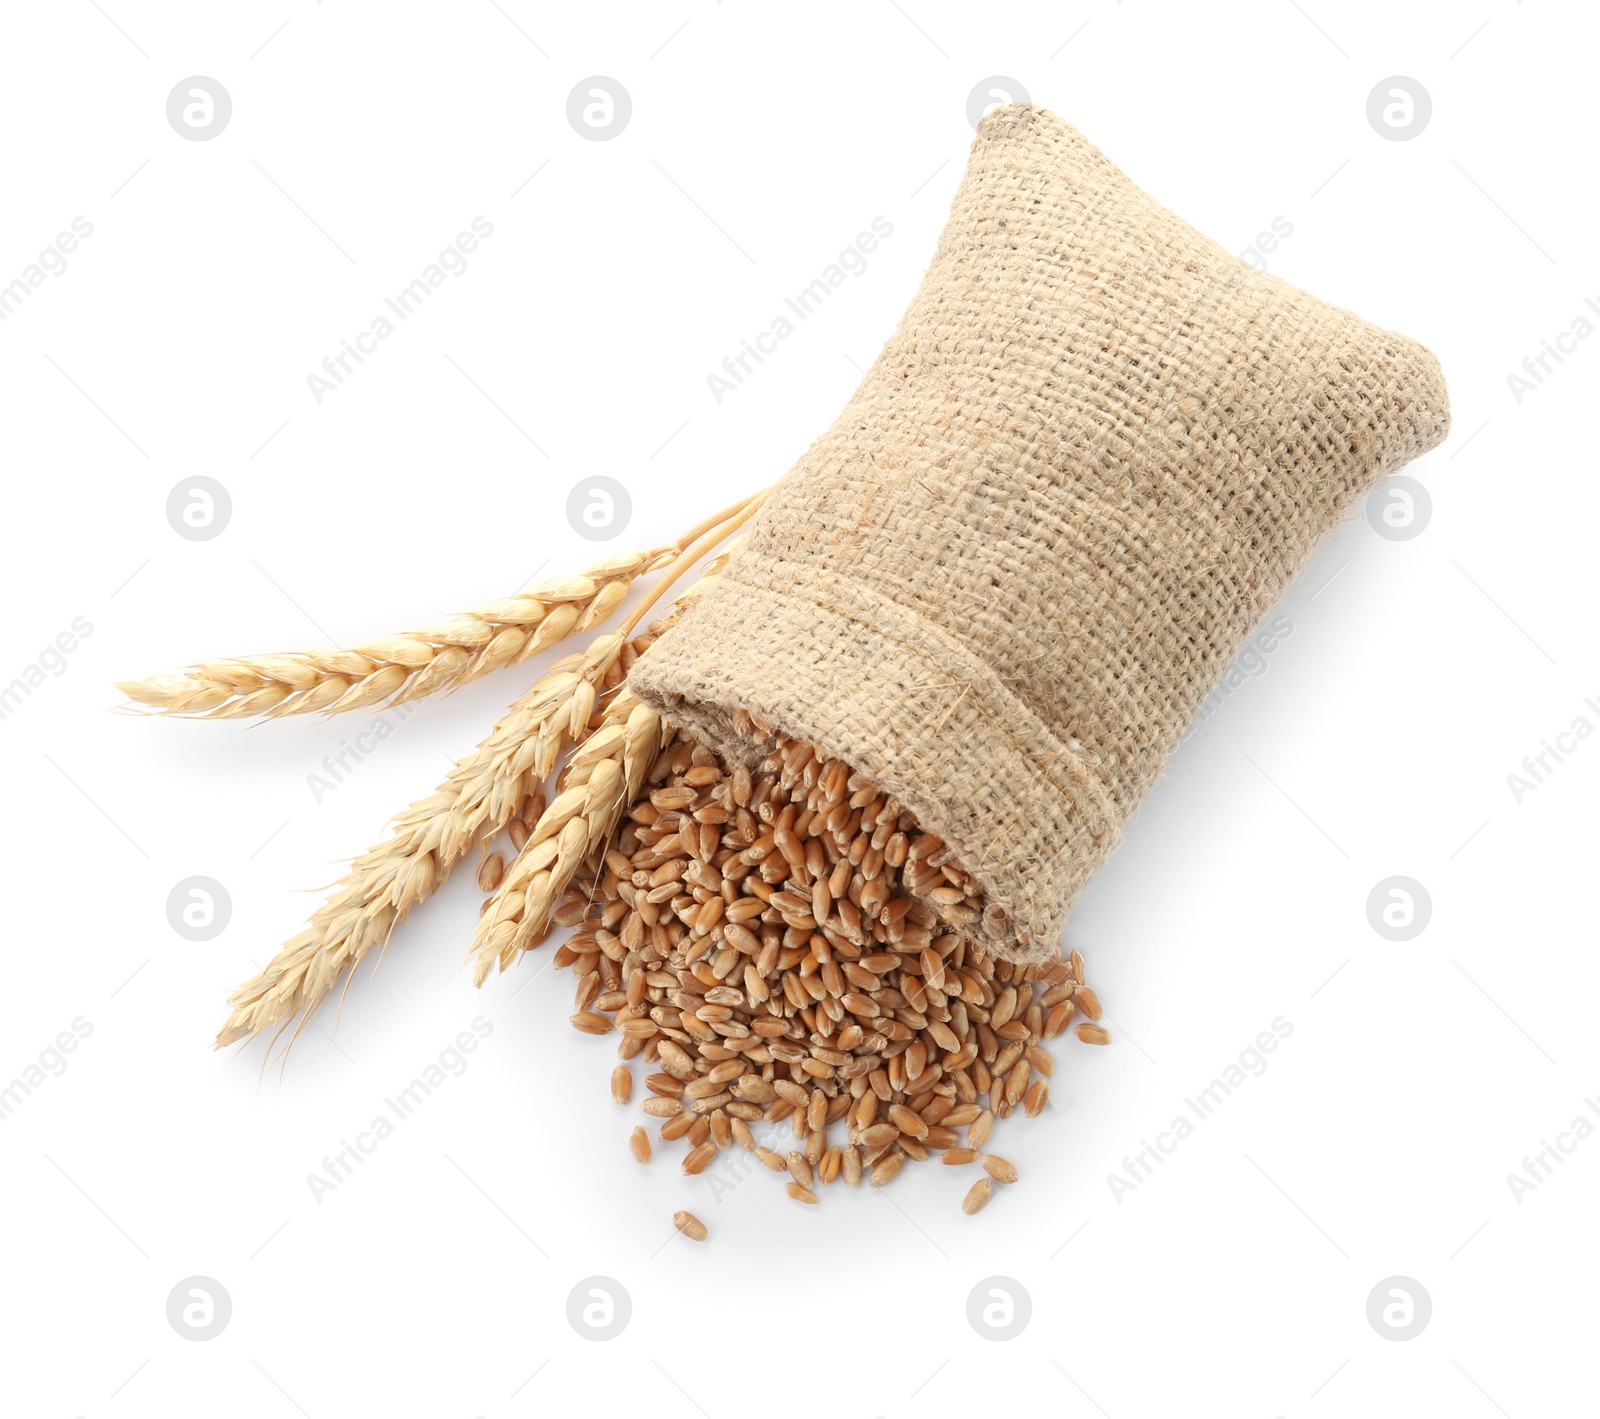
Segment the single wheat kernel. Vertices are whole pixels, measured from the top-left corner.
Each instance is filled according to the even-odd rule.
[[[964,1197],[961,1210],[967,1215],[977,1214],[987,1203],[992,1193],[993,1183],[989,1177],[982,1177],[975,1182]]]
[[[696,1175],[704,1171],[715,1157],[718,1151],[715,1142],[708,1139],[690,1150],[686,1155],[682,1164],[682,1171],[688,1175]]]
[[[994,1154],[986,1154],[982,1159],[982,1167],[996,1181],[1006,1184],[1015,1183],[1018,1179],[1018,1172],[1015,1166],[1007,1160]]]
[[[987,1143],[993,1129],[994,1115],[990,1110],[983,1110],[968,1127],[967,1139],[969,1147],[981,1151]]]
[[[673,1224],[680,1233],[693,1241],[705,1241],[708,1235],[707,1226],[697,1217],[688,1211],[680,1210],[673,1213]]]
[[[816,1170],[818,1180],[824,1184],[830,1184],[838,1178],[842,1165],[842,1155],[839,1147],[830,1147],[824,1151]]]
[[[925,1137],[928,1132],[928,1125],[918,1114],[903,1105],[896,1104],[889,1109],[889,1118],[894,1127],[903,1133],[919,1139]]]
[[[901,1172],[907,1157],[905,1153],[897,1151],[887,1155],[873,1167],[870,1178],[870,1185],[874,1187],[883,1187]]]
[[[841,1151],[841,1174],[848,1187],[858,1187],[864,1175],[859,1151],[854,1145],[846,1145]]]

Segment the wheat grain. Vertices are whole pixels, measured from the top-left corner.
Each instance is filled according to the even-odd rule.
[[[841,1151],[841,1174],[849,1187],[858,1187],[863,1177],[860,1151],[852,1144],[846,1144]]]
[[[718,1150],[714,1141],[708,1139],[691,1149],[682,1162],[682,1171],[688,1175],[696,1175],[702,1172],[716,1156]]]
[[[1015,1183],[1018,1179],[1018,1172],[1015,1166],[1007,1160],[993,1154],[985,1154],[980,1163],[992,1179],[1003,1184]]]
[[[611,1078],[611,1089],[613,1100],[620,1105],[628,1104],[632,1094],[633,1075],[626,1064],[620,1064],[614,1068]]]
[[[884,1187],[900,1172],[906,1161],[908,1155],[902,1151],[897,1151],[887,1154],[873,1167],[869,1180],[871,1187]]]
[[[673,1224],[680,1233],[692,1240],[703,1241],[708,1237],[708,1231],[704,1223],[691,1212],[680,1210],[673,1213]]]
[[[646,1076],[651,1113],[678,1111],[661,1134],[687,1140],[691,1173],[737,1140],[806,1202],[828,1183],[887,1185],[910,1162],[938,1155],[951,1166],[983,1161],[989,1172],[968,1197],[974,1211],[1015,1168],[985,1150],[997,1117],[1043,1112],[1055,1061],[1043,1043],[1052,1014],[1086,988],[1067,962],[1020,968],[993,959],[944,914],[981,913],[978,885],[948,858],[950,850],[857,776],[785,741],[757,772],[724,763],[706,747],[681,739],[665,746],[604,842],[583,857],[561,899],[561,918],[578,929],[557,957],[584,982],[600,973],[627,987],[593,997],[591,1009],[614,1008],[618,1031],[637,1032],[641,1052],[665,1072]],[[586,811],[586,781],[553,799],[533,834],[555,844]],[[786,1154],[756,1143],[749,1124],[789,1125],[797,1141]],[[848,1132],[842,1143],[828,1131],[841,1122]],[[601,747],[615,755],[617,735]]]
[[[479,890],[485,892],[492,892],[499,884],[504,872],[504,859],[500,853],[490,853],[481,863],[476,879]]]

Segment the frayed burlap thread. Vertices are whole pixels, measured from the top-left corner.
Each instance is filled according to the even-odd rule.
[[[629,684],[646,704],[746,760],[769,747],[747,715],[853,765],[894,795],[983,882],[987,907],[980,934],[1005,959],[1030,962],[1055,955],[1069,905],[1115,847],[1121,829],[1250,629],[1304,567],[1317,541],[1386,475],[1443,440],[1450,420],[1442,374],[1428,350],[1249,268],[1142,192],[1072,127],[1035,105],[1006,105],[984,118],[934,259],[909,310],[840,417],[772,492],[716,586],[632,668]]]

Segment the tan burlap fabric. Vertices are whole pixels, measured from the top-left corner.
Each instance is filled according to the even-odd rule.
[[[1247,633],[1303,567],[1318,539],[1389,472],[1443,440],[1450,422],[1442,374],[1428,350],[1249,268],[1146,195],[1066,122],[1033,105],[1010,105],[984,118],[934,259],[910,308],[841,416],[779,484],[721,578],[631,671],[634,690],[672,717],[745,757],[762,751],[740,709],[849,762],[890,790],[982,880],[990,906],[983,933],[1004,957],[1028,962],[1056,954],[1069,904],[1114,848],[1121,828]]]

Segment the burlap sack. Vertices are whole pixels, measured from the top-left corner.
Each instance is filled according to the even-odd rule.
[[[1005,958],[1029,962],[1055,955],[1069,904],[1115,847],[1120,829],[1254,624],[1304,566],[1317,540],[1386,474],[1443,440],[1449,423],[1444,380],[1429,351],[1248,267],[1152,200],[1068,124],[1034,105],[1008,105],[984,118],[934,259],[909,310],[838,420],[777,486],[721,578],[630,672],[635,692],[669,716],[746,759],[765,750],[741,709],[869,774],[947,841],[986,888],[983,936]]]

